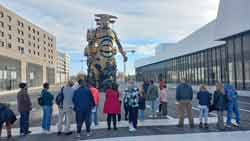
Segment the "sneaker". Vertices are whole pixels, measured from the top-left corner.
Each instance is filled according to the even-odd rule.
[[[207,123],[205,123],[204,126],[207,130],[209,128]]]
[[[234,123],[233,126],[235,127],[239,127],[239,124],[238,123]]]
[[[88,137],[92,136],[91,135],[91,132],[87,132],[86,135]]]
[[[137,130],[133,127],[131,128],[129,128],[129,132],[135,132]]]
[[[227,125],[224,127],[228,128],[232,128],[232,126],[231,125]]]
[[[76,138],[80,138],[81,137],[80,133],[77,133],[76,136]]]
[[[22,137],[27,135],[23,133],[20,133],[21,138]]]
[[[203,123],[201,122],[200,121],[199,128],[203,128]]]
[[[57,131],[57,136],[59,136],[63,133],[60,131],[58,133]]]
[[[68,132],[64,134],[67,136],[68,136],[74,133],[71,131]]]

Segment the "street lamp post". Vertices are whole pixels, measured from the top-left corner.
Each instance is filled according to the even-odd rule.
[[[126,79],[126,62],[124,61],[123,67],[124,71],[123,69],[124,73],[123,71],[124,75],[124,83]],[[131,53],[133,54],[137,51],[135,50],[125,50],[126,54]]]

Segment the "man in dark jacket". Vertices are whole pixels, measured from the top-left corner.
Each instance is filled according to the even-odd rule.
[[[31,106],[32,106],[30,98],[28,94],[27,86],[26,82],[22,82],[19,84],[20,90],[17,95],[17,104],[18,110],[20,113],[20,135],[23,136],[28,135],[26,134],[32,133],[29,130],[29,118],[30,112],[32,108]]]
[[[86,81],[82,80],[79,80],[80,87],[74,92],[73,101],[74,106],[74,110],[76,113],[77,132],[77,136],[79,139],[83,122],[85,122],[87,134],[87,136],[90,136],[91,117],[91,111],[92,109],[95,105],[94,99],[91,93],[91,92],[87,86],[87,85]]]
[[[186,111],[187,112],[190,126],[192,129],[194,126],[194,125],[192,113],[192,106],[193,92],[192,87],[183,80],[182,79],[181,84],[178,85],[176,89],[176,95],[177,107],[179,115],[179,122],[178,127],[183,127],[184,125],[184,121],[185,109]]]

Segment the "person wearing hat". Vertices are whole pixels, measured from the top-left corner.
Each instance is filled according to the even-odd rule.
[[[42,127],[45,134],[46,132],[46,134],[50,133],[51,120],[52,116],[53,109],[52,105],[53,107],[53,102],[54,98],[53,94],[49,91],[49,83],[47,82],[46,81],[43,85],[43,89],[41,93],[41,95],[43,103],[42,108],[43,106],[43,112]]]
[[[20,90],[17,94],[17,103],[18,111],[20,114],[20,135],[23,136],[27,135],[28,134],[32,132],[30,131],[29,130],[29,118],[30,112],[32,108],[32,104],[28,93],[27,84],[25,81],[22,81],[19,85]]]

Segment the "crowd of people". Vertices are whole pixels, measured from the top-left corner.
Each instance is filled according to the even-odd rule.
[[[45,134],[50,133],[53,108],[55,102],[59,110],[57,128],[57,135],[72,135],[71,125],[73,122],[73,113],[75,113],[76,133],[76,137],[80,138],[82,130],[82,125],[85,124],[86,130],[86,136],[90,136],[92,125],[99,126],[98,113],[100,106],[100,90],[82,78],[75,82],[70,80],[66,85],[60,88],[59,93],[55,96],[51,93],[49,83],[44,83],[41,93],[38,99],[38,104],[41,106],[43,113],[41,126]],[[117,130],[118,128],[117,124],[122,118],[121,110],[122,106],[124,110],[124,119],[128,121],[129,125],[129,131],[132,132],[136,131],[138,126],[138,121],[144,122],[145,118],[145,110],[150,107],[150,113],[149,118],[163,118],[168,119],[168,89],[165,81],[161,80],[158,85],[152,80],[148,81],[144,81],[140,88],[137,85],[134,80],[129,80],[127,85],[123,93],[120,92],[119,85],[115,83],[110,84],[105,91],[105,100],[103,108],[103,113],[106,114],[107,120],[107,130]],[[199,128],[208,128],[208,113],[216,110],[218,119],[217,126],[219,129],[230,128],[232,126],[232,114],[235,113],[236,119],[236,124],[233,125],[238,127],[240,124],[240,114],[237,100],[238,96],[234,87],[229,84],[217,83],[215,91],[213,95],[210,93],[205,85],[201,85],[200,89],[197,93],[197,99],[199,104],[200,114],[199,116],[200,120]],[[184,81],[181,82],[176,89],[176,99],[177,111],[179,119],[178,127],[183,129],[184,123],[185,113],[187,113],[190,127],[195,128],[192,111],[192,104],[194,92],[191,85]],[[17,95],[17,108],[20,115],[20,136],[25,136],[31,133],[29,129],[30,115],[32,108],[32,103],[29,96],[28,87],[26,82],[21,82],[19,86],[20,90]],[[8,138],[11,138],[11,128],[17,119],[13,111],[9,107],[8,105],[0,103],[0,135],[5,122]],[[226,127],[224,124],[224,114],[227,110],[227,116]]]

